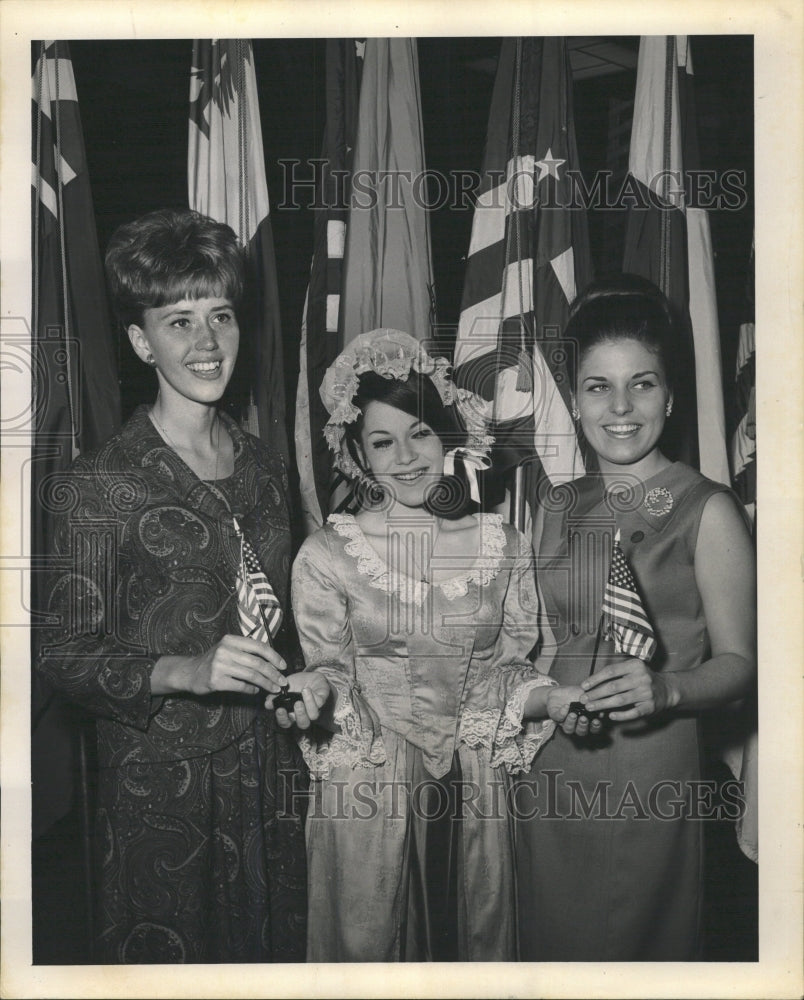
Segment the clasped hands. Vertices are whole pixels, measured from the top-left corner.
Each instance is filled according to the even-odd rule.
[[[158,676],[152,677],[152,693],[159,694],[186,691],[201,696],[218,692],[255,693],[262,691],[266,693],[265,708],[274,708],[274,699],[281,699],[275,708],[277,723],[285,729],[294,724],[301,729],[307,729],[318,717],[330,694],[330,684],[323,675],[315,671],[305,671],[285,676],[287,665],[281,655],[268,644],[250,637],[229,634],[202,654],[192,657],[165,657],[160,660],[161,666]]]
[[[679,693],[669,676],[654,671],[642,660],[631,658],[612,663],[587,678],[579,686],[558,686],[551,689],[547,697],[548,716],[558,724],[567,735],[587,736],[601,733],[605,718],[613,722],[625,722],[654,715],[678,705]],[[605,713],[600,718],[590,717],[575,708],[580,703],[587,713]]]

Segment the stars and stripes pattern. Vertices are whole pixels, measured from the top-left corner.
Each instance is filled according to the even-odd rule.
[[[654,631],[645,611],[631,571],[620,543],[620,531],[615,534],[610,571],[604,591],[602,609],[604,635],[613,640],[617,652],[649,662],[657,647]]]
[[[233,523],[241,541],[241,553],[236,585],[239,623],[244,635],[269,644],[280,628],[283,615],[282,609],[274,591],[261,567],[255,551],[242,532],[236,518]]]
[[[578,167],[572,100],[572,79],[564,38],[508,38],[502,42],[490,112],[481,180],[475,207],[455,352],[456,381],[494,403],[495,469],[501,473],[526,460],[557,483],[578,477],[585,472],[572,416],[567,369],[575,360],[562,334],[575,293],[592,278],[585,211],[573,196],[573,179]]]

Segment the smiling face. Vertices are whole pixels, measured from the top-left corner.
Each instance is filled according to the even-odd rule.
[[[643,479],[653,474],[664,460],[658,449],[658,442],[665,424],[667,404],[673,399],[667,383],[664,367],[658,354],[634,338],[600,342],[586,351],[582,357],[577,381],[576,404],[585,436],[597,455],[602,473],[630,471]]]
[[[212,404],[220,399],[232,375],[239,344],[239,328],[232,303],[228,298],[208,297],[196,299],[185,299],[169,305],[144,309],[142,326],[132,325],[127,329],[133,346],[140,359],[155,365],[162,397],[166,399],[181,397],[192,402]]]
[[[429,488],[443,475],[444,449],[440,438],[427,424],[397,408],[374,400],[365,407],[360,442],[367,467],[390,495],[406,507],[422,506]]]

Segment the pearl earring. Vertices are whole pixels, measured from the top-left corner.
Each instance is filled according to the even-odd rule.
[[[670,417],[670,416],[672,412],[672,402],[668,402],[666,408],[666,417]]]
[[[579,412],[576,408],[572,407],[571,414],[573,421],[577,422],[579,419]]]
[[[154,354],[149,353],[146,358],[146,363],[150,365],[155,365],[155,359],[153,355]]]

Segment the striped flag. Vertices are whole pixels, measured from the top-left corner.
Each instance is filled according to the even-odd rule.
[[[340,301],[343,276],[343,262],[351,187],[350,179],[355,138],[364,42],[331,39],[326,42],[326,122],[321,159],[318,165],[314,227],[314,246],[309,285],[305,301],[301,334],[299,376],[296,399],[295,441],[304,523],[308,533],[321,525],[330,508],[330,491],[334,484],[331,452],[322,434],[329,415],[321,401],[319,392],[326,370],[343,347]]]
[[[752,246],[747,297],[750,317],[740,326],[736,366],[736,396],[737,424],[731,440],[731,454],[733,487],[751,516],[755,515],[756,501],[756,439],[755,416],[755,377],[756,373],[754,307],[754,250]]]
[[[194,40],[191,75],[188,162],[189,206],[194,209],[232,227],[248,254],[246,309],[241,318],[244,328],[241,350],[253,344],[253,354],[241,368],[248,370],[250,402],[245,423],[248,430],[262,438],[288,459],[281,329],[275,260],[253,53],[250,40]]]
[[[341,327],[345,344],[361,333],[382,327],[402,330],[421,340],[430,338],[433,285],[429,220],[420,182],[426,178],[417,47],[414,38],[368,38],[365,43],[353,164],[353,181],[359,178],[360,190],[353,184],[344,254]]]
[[[68,45],[62,41],[35,42],[32,87],[32,262],[33,266],[32,319],[34,437],[31,473],[31,552],[33,569],[53,550],[53,531],[48,486],[54,475],[64,471],[78,453],[98,446],[119,428],[121,416],[115,342],[107,302],[74,75]],[[32,678],[33,749],[33,834],[37,835],[67,812],[71,802],[73,771],[70,757],[75,723],[61,719],[59,701],[51,701],[36,672]],[[37,612],[46,606],[42,572],[31,573],[32,626],[37,624]],[[35,658],[38,630],[31,628],[32,653]]]
[[[654,655],[657,645],[653,628],[646,614],[632,574],[622,549],[619,529],[614,540],[610,570],[604,591],[602,608],[603,634],[614,640],[615,651],[648,662]]]
[[[240,626],[244,635],[269,644],[278,631],[283,617],[281,606],[274,591],[261,567],[255,551],[243,534],[236,519],[233,518],[235,529],[240,537],[241,545],[240,564],[236,581],[236,591]]]
[[[591,277],[586,215],[573,193],[573,173],[578,167],[573,115],[571,74],[565,38],[507,38],[502,44],[490,112],[481,183],[475,208],[455,354],[457,381],[494,403],[495,466],[502,471],[533,455],[552,482],[565,481],[583,474],[584,468],[572,419],[566,368],[575,361],[561,335],[575,294]]]
[[[687,369],[687,378],[676,387],[676,413],[687,414],[688,426],[674,429],[679,436],[672,448],[712,479],[726,483],[730,482],[727,461],[720,344],[712,246],[708,215],[697,199],[698,185],[689,184],[689,198],[683,180],[700,168],[691,55],[688,36],[643,36],[640,41],[634,112],[629,160],[628,194],[634,205],[629,210],[623,270],[649,278],[669,297],[686,332],[679,344],[680,369]]]

